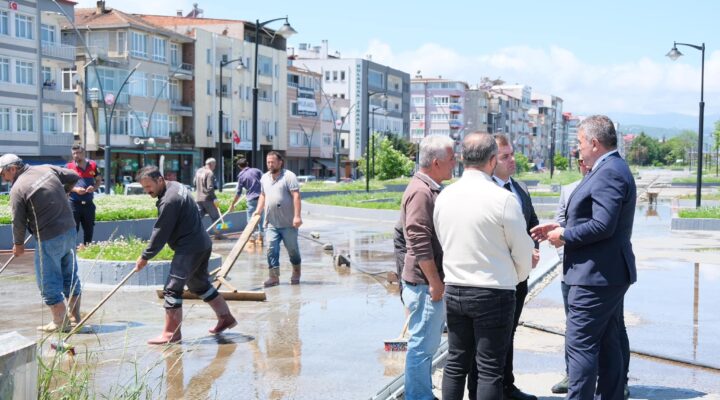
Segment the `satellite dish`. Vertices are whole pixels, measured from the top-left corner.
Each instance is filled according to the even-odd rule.
[[[134,138],[133,142],[135,145],[139,145],[143,142],[142,141],[141,139],[136,137],[137,138]]]

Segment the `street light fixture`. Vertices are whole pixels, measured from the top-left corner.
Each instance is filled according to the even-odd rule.
[[[366,145],[366,167],[365,171],[366,179],[366,192],[369,192],[370,170],[370,143],[371,135],[370,128],[369,124],[367,128]],[[382,91],[368,91],[367,97],[368,99],[368,107],[370,108],[374,107],[370,103],[371,98],[376,95],[380,94],[381,102],[386,102],[388,98],[386,92]],[[372,115],[374,121],[374,111],[379,107],[374,108],[376,109],[372,109]]]
[[[699,120],[697,169],[696,196],[696,208],[700,208],[701,204],[702,174],[703,141],[704,119],[704,70],[705,44],[697,45],[674,42],[673,48],[665,55],[674,61],[684,54],[677,50],[677,45],[687,46],[701,51],[701,86],[699,108]]]
[[[218,139],[216,152],[217,154],[216,159],[219,165],[219,178],[218,191],[222,192],[224,181],[224,163],[222,154],[223,136],[223,110],[222,105],[223,91],[222,93],[223,68],[231,63],[239,61],[239,65],[235,69],[239,71],[245,68],[242,58],[238,58],[233,60],[223,61],[221,60],[219,65],[220,69],[220,79],[219,84],[220,90],[218,91],[219,99],[218,129]]]
[[[276,21],[285,20],[285,23],[277,30],[273,36],[278,35],[286,39],[298,32],[290,26],[287,15],[286,17],[273,19],[262,22],[256,19],[255,29],[254,70],[254,82],[252,92],[252,145],[251,156],[252,165],[256,168],[263,170],[262,160],[260,160],[260,155],[258,137],[258,73],[259,33],[261,28],[268,24]]]

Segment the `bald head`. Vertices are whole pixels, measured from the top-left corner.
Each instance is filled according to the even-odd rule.
[[[480,132],[474,132],[465,136],[462,146],[462,156],[464,167],[469,168],[484,169],[488,167],[493,157],[497,154],[498,148],[495,140],[493,136],[489,134]]]

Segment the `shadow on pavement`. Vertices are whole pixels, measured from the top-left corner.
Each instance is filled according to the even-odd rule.
[[[675,388],[662,387],[658,386],[630,386],[630,391],[631,395],[630,398],[635,399],[671,400],[690,399],[703,397],[707,393],[705,393],[691,389]]]

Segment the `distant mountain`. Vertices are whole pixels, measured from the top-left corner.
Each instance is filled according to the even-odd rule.
[[[673,113],[654,114],[650,115],[623,113],[612,113],[608,115],[616,122],[620,124],[620,130],[623,132],[636,134],[642,131],[651,136],[657,138],[669,138],[677,135],[682,131],[687,129],[697,131],[698,127],[698,120],[697,116]],[[706,137],[714,132],[714,122],[720,120],[720,114],[705,114],[704,129]]]

